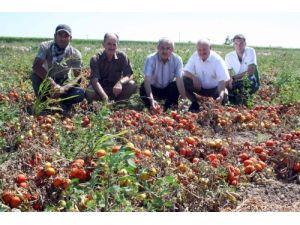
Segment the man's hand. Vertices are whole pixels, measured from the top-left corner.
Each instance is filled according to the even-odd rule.
[[[59,98],[59,96],[63,93],[61,93],[63,90],[61,86],[57,84],[55,86],[54,85],[52,89],[53,93],[52,91],[52,97],[55,98]]]
[[[113,93],[116,98],[122,91],[122,85],[120,81],[116,83],[113,88]]]
[[[108,102],[109,98],[106,93],[104,93],[100,95],[102,99],[103,100],[101,101]]]
[[[250,75],[254,74],[256,70],[256,66],[253,64],[252,64],[248,66],[248,71],[247,69],[248,75]]]
[[[160,108],[161,108],[158,102],[153,99],[151,99],[150,102],[150,110],[152,114],[155,114],[160,113]]]
[[[216,97],[216,101],[215,99],[216,103],[220,103],[221,104],[224,98],[224,95],[220,95],[217,99]]]

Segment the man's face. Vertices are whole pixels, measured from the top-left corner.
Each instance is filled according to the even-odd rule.
[[[168,60],[168,59],[171,55],[173,51],[173,49],[172,44],[168,43],[163,43],[165,42],[161,43],[158,47],[159,57],[160,55],[161,60],[165,61]]]
[[[207,44],[203,43],[201,44],[197,44],[197,50],[198,54],[203,61],[204,61],[209,57],[210,53],[210,46]]]
[[[63,48],[63,49],[67,47],[70,42],[72,38],[72,36],[70,36],[67,32],[63,31],[60,31],[55,34],[55,41],[57,45],[61,48]]]
[[[245,49],[246,45],[246,44],[245,40],[241,39],[235,39],[233,43],[234,47],[236,51],[236,52],[241,53],[243,53]]]
[[[105,48],[105,54],[106,52],[107,56],[112,57],[116,52],[118,46],[118,42],[116,37],[112,36],[109,36],[105,41],[103,44],[104,50]]]

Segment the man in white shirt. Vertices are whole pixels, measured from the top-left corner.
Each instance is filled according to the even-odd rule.
[[[189,109],[192,112],[199,112],[199,104],[195,95],[194,92],[203,96],[212,97],[216,100],[217,103],[225,103],[227,97],[226,82],[230,80],[230,77],[227,68],[223,59],[215,52],[211,50],[211,45],[209,39],[201,39],[196,43],[197,51],[193,53],[188,62],[184,68],[184,76],[183,78],[186,95],[191,101],[192,103]]]
[[[150,108],[153,112],[159,111],[160,107],[159,103],[155,99],[161,100],[165,100],[165,105],[164,103],[165,110],[171,107],[177,107],[178,103],[179,93],[185,99],[185,93],[182,78],[182,69],[183,65],[181,57],[174,53],[174,43],[170,40],[166,38],[163,38],[159,40],[157,48],[157,52],[150,54],[146,59],[144,67],[144,81],[141,85],[140,90],[140,95],[146,107]]]
[[[235,49],[234,51],[228,53],[225,57],[225,61],[228,69],[232,79],[228,82],[229,94],[229,101],[234,104],[247,104],[247,100],[249,96],[257,91],[260,85],[258,72],[257,67],[256,54],[254,49],[250,47],[246,47],[246,40],[243,34],[239,34],[234,36],[233,40],[233,44]]]

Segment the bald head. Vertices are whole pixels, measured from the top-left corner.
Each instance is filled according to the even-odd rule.
[[[211,44],[209,39],[201,39],[197,41],[197,51],[200,58],[204,61],[208,58],[210,54]]]
[[[208,47],[212,47],[211,46],[210,40],[206,38],[201,38],[203,39],[199,39],[197,42],[197,46],[200,45],[207,45]]]
[[[106,33],[104,37],[103,44],[103,46],[105,50],[105,52],[109,60],[111,60],[115,54],[118,46],[119,40],[119,38],[117,34],[113,33]]]
[[[119,38],[117,34],[113,33],[106,33],[104,36],[103,42],[105,43],[107,40],[108,39],[114,39],[118,42],[119,42]]]

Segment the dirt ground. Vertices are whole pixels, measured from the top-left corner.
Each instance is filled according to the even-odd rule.
[[[237,207],[233,209],[225,208],[222,211],[243,212],[300,212],[300,185],[292,183],[284,183],[280,181],[276,180],[266,180],[261,184],[254,184],[250,183],[245,187],[240,187],[237,193],[242,197],[238,201]]]

